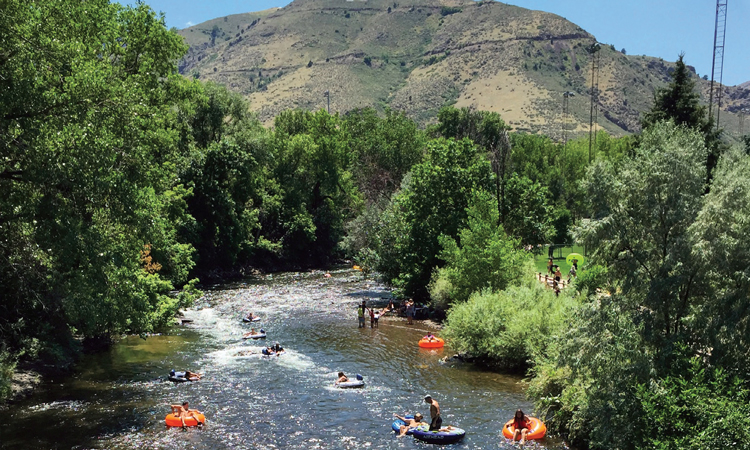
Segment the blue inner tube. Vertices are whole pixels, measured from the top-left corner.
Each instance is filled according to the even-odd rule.
[[[267,336],[265,332],[261,333],[257,333],[254,335],[246,336],[248,337],[243,336],[243,339],[265,339]]]
[[[451,444],[460,441],[465,435],[465,430],[452,426],[450,431],[428,431],[429,425],[425,427],[420,427],[415,429],[412,433],[415,438],[428,443],[437,444]]]
[[[400,431],[400,426],[406,425],[406,423],[400,419],[397,419],[392,422],[392,428],[395,433],[399,433]],[[415,428],[410,428],[412,429],[407,430],[406,434],[408,435],[412,435]],[[403,416],[408,419],[412,419],[414,417],[411,415],[410,415]],[[424,425],[427,429],[430,425],[424,422]]]
[[[339,388],[355,388],[364,387],[365,383],[364,380],[352,380],[347,382],[339,383],[336,386]]]
[[[168,378],[169,381],[180,383],[178,382],[183,382],[192,381],[184,377],[180,377],[174,376],[169,375]]]
[[[416,438],[428,443],[437,444],[450,444],[460,441],[465,435],[465,430],[454,427],[449,431],[429,431],[429,423],[423,422],[420,426],[407,430],[406,435],[412,435]],[[393,432],[400,433],[400,427],[406,423],[399,419],[396,419],[392,424]],[[409,415],[405,418],[409,419],[413,418],[413,416]]]

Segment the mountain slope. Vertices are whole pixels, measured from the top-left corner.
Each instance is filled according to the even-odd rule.
[[[364,106],[402,110],[422,123],[433,120],[439,108],[447,103],[496,111],[516,129],[543,133],[560,138],[563,126],[574,135],[588,130],[590,106],[591,56],[587,50],[597,40],[578,26],[558,16],[495,2],[462,0],[297,0],[283,8],[216,19],[180,31],[191,47],[180,66],[181,72],[220,83],[247,96],[263,121],[269,123],[278,112],[290,108],[318,109],[326,106],[325,90],[330,91],[331,111],[343,112]],[[650,107],[655,88],[668,82],[672,64],[656,58],[625,55],[604,44],[599,53],[599,112],[596,122],[615,135],[637,131],[640,113]],[[728,111],[750,106],[742,88],[726,88]],[[562,92],[573,91],[568,116],[562,117]],[[695,77],[705,91],[708,83]],[[724,115],[731,123],[732,112]]]

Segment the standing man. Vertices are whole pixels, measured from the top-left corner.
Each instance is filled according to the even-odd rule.
[[[361,305],[358,308],[357,315],[358,313],[358,322],[359,324],[358,328],[365,328],[365,315],[367,310],[366,306],[366,302],[367,301],[363,300]]]
[[[440,430],[442,423],[442,419],[440,415],[440,408],[438,402],[433,399],[430,395],[426,395],[424,399],[426,403],[430,405],[430,414],[431,420],[429,430],[432,431],[436,431]]]
[[[414,299],[409,299],[406,304],[406,308],[407,324],[411,325],[413,323],[413,319],[415,314],[415,304],[413,300]]]

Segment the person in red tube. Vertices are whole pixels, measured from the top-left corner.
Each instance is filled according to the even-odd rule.
[[[518,409],[515,413],[514,417],[513,424],[514,431],[513,440],[517,440],[520,435],[520,444],[523,445],[524,444],[531,425],[530,422],[530,418],[524,414],[522,410]]]

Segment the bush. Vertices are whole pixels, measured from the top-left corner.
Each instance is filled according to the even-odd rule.
[[[591,293],[595,292],[597,288],[606,290],[609,285],[609,279],[606,267],[598,265],[593,265],[578,272],[577,277],[574,282],[575,291],[582,292],[587,291]]]
[[[484,292],[473,295],[468,302],[453,306],[449,312],[443,334],[453,348],[459,351],[506,368],[517,369],[527,368],[532,360],[542,359],[546,358],[549,346],[567,327],[567,318],[578,305],[577,300],[565,294],[557,296],[551,291],[533,281],[529,285],[512,287],[498,293]]]
[[[646,441],[641,448],[646,449],[675,450],[733,449],[744,450],[750,449],[750,392],[744,387],[739,379],[729,377],[720,368],[710,369],[703,368],[700,358],[692,358],[687,373],[669,377],[638,386],[637,395],[643,408],[643,434]]]

